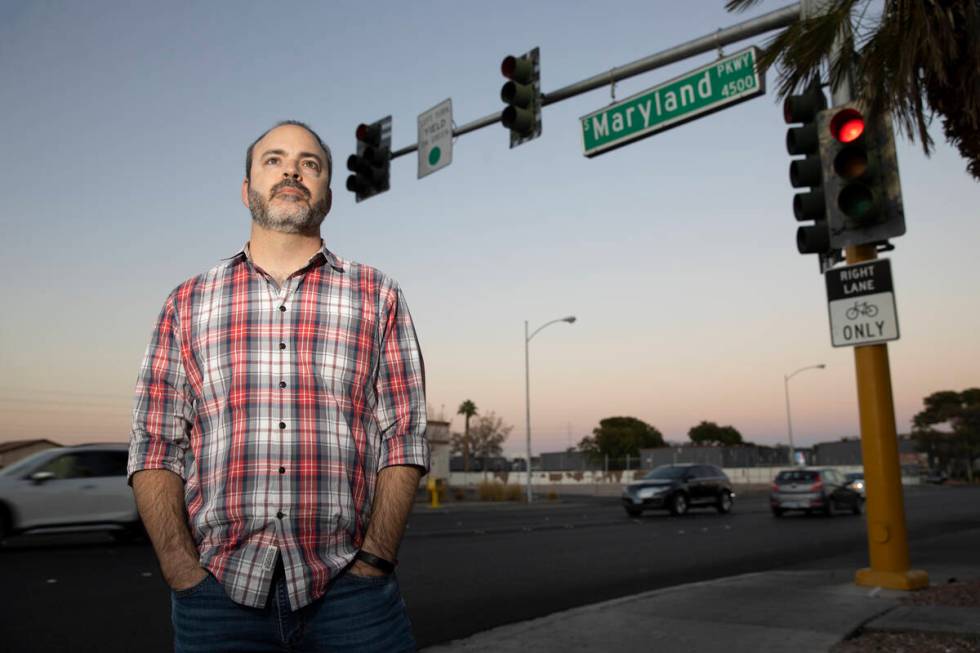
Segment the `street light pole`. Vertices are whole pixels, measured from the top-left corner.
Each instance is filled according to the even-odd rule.
[[[526,399],[526,482],[527,500],[530,504],[532,500],[531,483],[531,433],[530,410],[529,375],[529,344],[530,340],[528,333],[529,323],[525,319],[525,377]]]
[[[526,398],[526,490],[528,504],[533,501],[531,478],[531,432],[530,409],[529,372],[529,342],[536,334],[549,325],[559,322],[566,322],[571,324],[576,321],[576,316],[567,316],[567,317],[549,321],[541,326],[529,335],[529,323],[525,319],[525,376]]]
[[[786,408],[788,430],[789,448],[789,465],[796,465],[790,405],[789,390],[789,380],[797,374],[803,371],[811,369],[824,369],[826,364],[816,364],[818,365],[807,366],[799,369],[790,374],[784,376],[784,385]]]

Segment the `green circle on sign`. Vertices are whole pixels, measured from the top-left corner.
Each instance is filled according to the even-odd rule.
[[[433,166],[437,164],[441,157],[441,149],[437,146],[431,149],[429,153],[428,160],[430,166]]]

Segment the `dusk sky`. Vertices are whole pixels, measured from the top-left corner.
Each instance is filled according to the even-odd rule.
[[[511,151],[506,130],[497,124],[456,139],[453,164],[419,181],[414,154],[392,161],[391,191],[358,204],[343,186],[357,124],[392,114],[395,148],[415,143],[417,115],[449,97],[459,126],[502,109],[500,60],[539,46],[545,93],[785,5],[766,1],[744,14],[727,14],[722,0],[690,2],[366,2],[266,3],[36,2],[5,0],[0,5],[0,190],[3,200],[0,266],[7,281],[0,293],[0,441],[46,437],[62,443],[127,440],[135,377],[158,310],[174,286],[238,251],[247,240],[250,217],[239,198],[246,146],[282,118],[307,121],[333,149],[335,203],[323,227],[327,246],[342,256],[381,268],[400,282],[414,317],[426,364],[430,413],[463,428],[455,409],[467,398],[515,426],[504,451],[518,455],[524,447],[524,319],[534,327],[571,314],[579,321],[549,326],[531,342],[531,402],[535,453],[573,446],[606,416],[629,415],[645,420],[678,442],[702,419],[735,426],[747,440],[770,445],[787,441],[782,375],[821,362],[828,368],[803,372],[790,382],[797,445],[858,434],[853,351],[831,347],[825,289],[815,257],[797,254],[782,114],[771,72],[768,94],[595,158],[583,157],[579,118],[611,102],[608,87],[544,108],[542,137]],[[918,143],[898,142],[908,232],[891,253],[901,339],[889,345],[899,432],[934,391],[980,386],[979,188],[955,150],[943,142],[940,121],[932,126],[937,151],[927,159]],[[711,53],[617,83],[616,98],[626,97],[714,60]],[[727,54],[767,40],[765,36],[726,47]]]

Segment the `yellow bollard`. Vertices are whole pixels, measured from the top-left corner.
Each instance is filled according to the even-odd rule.
[[[432,508],[436,508],[440,507],[438,481],[430,475],[427,482],[427,488],[430,492],[430,505]]]

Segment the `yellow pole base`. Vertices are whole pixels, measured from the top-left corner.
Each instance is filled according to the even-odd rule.
[[[427,488],[430,493],[430,505],[432,508],[436,508],[440,507],[439,494],[439,484],[436,479],[430,476],[427,482]]]
[[[927,573],[922,570],[888,571],[879,571],[868,568],[861,568],[855,574],[855,583],[862,586],[873,587],[880,587],[884,589],[901,590],[913,590],[928,587],[929,581]]]

